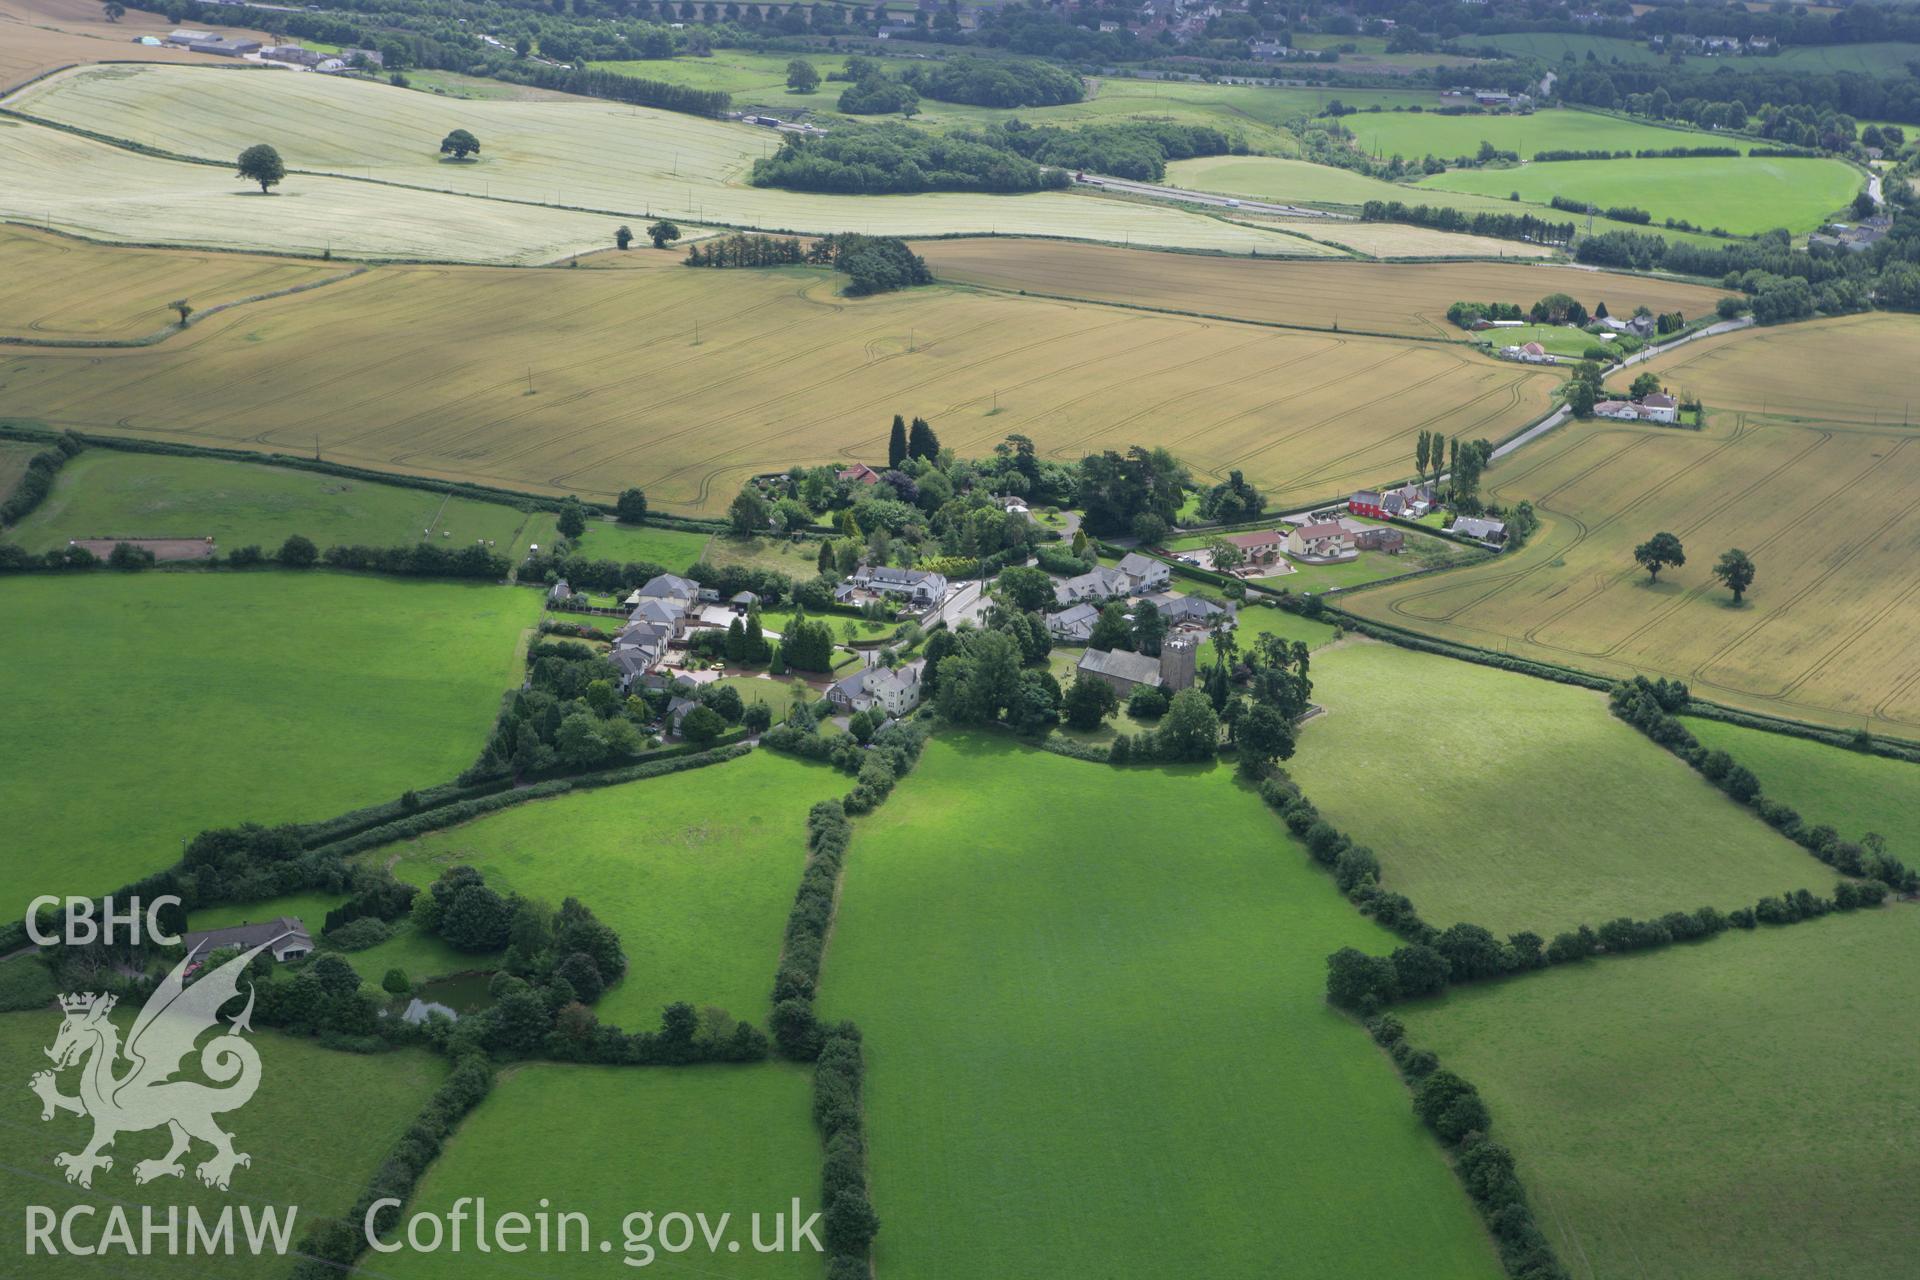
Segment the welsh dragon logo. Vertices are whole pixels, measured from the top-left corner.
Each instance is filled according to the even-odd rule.
[[[219,1010],[237,996],[240,976],[269,942],[249,950],[187,987],[183,979],[199,948],[170,972],[133,1021],[123,1046],[110,1015],[117,1000],[112,994],[78,993],[60,998],[64,1019],[53,1045],[45,1051],[55,1066],[32,1076],[28,1087],[41,1098],[43,1122],[64,1111],[93,1119],[93,1136],[81,1152],[57,1154],[52,1160],[70,1182],[89,1188],[96,1169],[112,1170],[113,1158],[105,1153],[119,1134],[167,1127],[172,1143],[164,1157],[139,1161],[134,1167],[135,1184],[184,1175],[182,1160],[196,1138],[212,1147],[214,1153],[194,1170],[202,1183],[225,1191],[236,1166],[250,1165],[250,1156],[234,1149],[232,1136],[215,1123],[215,1115],[239,1109],[253,1097],[262,1074],[257,1050],[240,1035],[248,1030],[254,999],[250,983],[245,1007],[221,1035],[199,1048],[199,1071],[215,1085],[174,1078],[202,1035],[220,1024]],[[79,1095],[60,1094],[56,1073],[79,1066]]]

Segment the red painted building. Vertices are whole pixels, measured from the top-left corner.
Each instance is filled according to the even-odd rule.
[[[1377,518],[1386,518],[1387,514],[1382,505],[1383,499],[1381,494],[1375,491],[1359,491],[1352,495],[1348,504],[1348,509],[1352,514]]]

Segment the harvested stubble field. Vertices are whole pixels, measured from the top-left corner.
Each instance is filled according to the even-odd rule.
[[[1442,189],[1499,197],[1516,191],[1523,200],[1545,203],[1557,195],[1590,202],[1600,207],[1633,206],[1649,212],[1656,221],[1673,218],[1746,236],[1781,227],[1794,231],[1810,231],[1851,201],[1862,186],[1861,174],[1842,161],[1828,158],[1779,158],[1711,157],[1679,159],[1588,160],[1525,164],[1517,168],[1449,171],[1423,180],[1418,190]],[[1660,145],[1701,145],[1685,140]]]
[[[1557,256],[1551,247],[1491,237],[1447,232],[1404,224],[1377,222],[1245,218],[1237,220],[1297,232],[1315,239],[1377,258],[1420,258],[1541,259]]]
[[[1557,432],[1489,473],[1489,496],[1501,504],[1530,499],[1544,523],[1523,551],[1441,577],[1359,593],[1344,603],[1359,614],[1450,639],[1621,678],[1639,672],[1677,677],[1707,698],[1763,713],[1920,738],[1920,585],[1910,568],[1920,551],[1920,510],[1908,499],[1920,470],[1920,441],[1903,428],[1787,422],[1718,412],[1703,431],[1592,422]],[[1633,547],[1662,529],[1680,536],[1689,559],[1651,584],[1632,559]],[[1738,546],[1752,554],[1760,572],[1742,607],[1709,574],[1720,551]]]
[[[78,63],[133,60],[166,63],[203,62],[207,56],[174,47],[140,45],[132,42],[141,35],[163,36],[178,25],[159,13],[130,8],[117,23],[106,22],[100,5],[89,0],[0,0],[0,90],[10,88],[55,68]],[[222,27],[222,34],[266,40],[265,34]]]
[[[0,167],[8,176],[0,188],[0,220],[22,221],[95,239],[137,244],[202,245],[259,252],[520,264],[551,261],[609,245],[612,229],[606,217],[327,177],[292,177],[270,198],[236,180],[230,167],[168,161],[35,124],[0,119]],[[274,73],[227,73],[265,79]]]
[[[1909,1138],[1920,1119],[1920,1076],[1915,1073],[1910,977],[1920,966],[1920,938],[1911,904],[1870,911],[1554,969],[1506,982],[1454,989],[1440,1000],[1401,1008],[1410,1039],[1478,1086],[1496,1120],[1496,1135],[1513,1150],[1541,1227],[1575,1280],[1622,1276],[1794,1280],[1893,1280],[1911,1277],[1920,1234],[1911,1211],[1920,1150]]]
[[[1711,309],[1720,292],[1686,283],[1564,267],[1491,264],[1402,264],[1350,262],[1245,262],[1036,240],[923,241],[914,245],[941,279],[998,289],[1230,317],[1269,324],[1463,340],[1467,333],[1445,320],[1447,307],[1458,300],[1511,301],[1526,306],[1547,293],[1566,292],[1592,306],[1604,300],[1611,311],[1628,314],[1638,305],[1699,315]]]
[[[350,189],[357,199],[379,191],[391,202],[431,191],[477,197],[465,217],[586,218],[545,205],[604,211],[594,223],[598,244],[611,240],[608,219],[662,215],[689,221],[814,232],[854,231],[907,235],[970,233],[1046,234],[1217,251],[1314,254],[1326,247],[1162,205],[1063,192],[1004,195],[955,193],[852,198],[747,186],[750,164],[774,145],[767,129],[587,99],[462,101],[353,79],[206,66],[86,68],[48,78],[17,95],[9,105],[30,116],[224,165],[246,145],[269,139],[291,169],[381,180]],[[239,206],[229,204],[219,217],[204,209],[196,231],[206,244],[255,235]],[[438,154],[439,140],[455,126],[470,129],[484,144],[478,161],[452,162]],[[283,198],[339,184],[293,174],[280,188]],[[241,189],[221,169],[204,169],[202,178],[231,194]],[[457,233],[449,232],[433,257],[480,257],[457,252]],[[21,216],[34,217],[62,206],[27,204]],[[341,227],[335,246],[359,243]]]
[[[1836,876],[1698,776],[1690,767],[1611,715],[1601,694],[1365,640],[1341,644],[1313,658],[1314,699],[1331,713],[1310,721],[1287,768],[1332,824],[1377,852],[1383,888],[1408,895],[1424,917],[1441,929],[1464,920],[1501,936],[1526,928],[1546,937],[1584,923],[1593,927],[1624,914],[1642,919],[1709,904],[1725,911],[1791,888],[1826,889]],[[1423,758],[1410,761],[1378,726],[1397,717],[1420,726]],[[1468,771],[1436,764],[1470,756],[1479,763]]]
[[[0,336],[30,341],[123,340],[150,335],[178,321],[169,303],[186,298],[197,310],[342,276],[341,266],[249,255],[141,250],[111,247],[16,226],[0,226]]]
[[[606,499],[637,483],[660,510],[718,513],[749,474],[884,453],[886,425],[897,411],[923,414],[961,455],[982,453],[1010,433],[1025,433],[1054,458],[1145,442],[1166,445],[1205,475],[1237,467],[1280,500],[1315,501],[1405,469],[1420,428],[1498,439],[1545,411],[1557,373],[1487,360],[1456,346],[1283,330],[937,287],[857,301],[835,296],[836,277],[824,270],[625,272],[386,267],[312,293],[250,305],[149,349],[0,353],[11,410],[64,427],[292,452],[316,448],[333,461]]]
[[[1875,312],[1777,327],[1749,329],[1689,344],[1644,366],[1673,387],[1686,389],[1711,407],[1813,421],[1904,426],[1913,421],[1915,352],[1920,350],[1920,317],[1889,312]]]

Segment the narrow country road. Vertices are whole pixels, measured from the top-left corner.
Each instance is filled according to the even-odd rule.
[[[1617,368],[1623,369],[1696,340],[1751,327],[1755,322],[1752,316],[1743,316],[1733,320],[1721,321],[1672,342],[1647,347],[1625,358]]]
[[[1235,197],[1174,187],[1150,184],[1100,175],[1090,175],[1075,182],[1075,186],[1209,206],[1234,209],[1247,212],[1348,221],[1354,220],[1351,215],[1329,213],[1323,210]]]

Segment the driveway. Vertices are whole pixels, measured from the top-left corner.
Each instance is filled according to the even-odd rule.
[[[923,625],[929,627],[943,620],[950,629],[956,628],[963,622],[971,622],[977,626],[988,603],[981,581],[967,581],[955,587],[937,610],[927,618]]]

